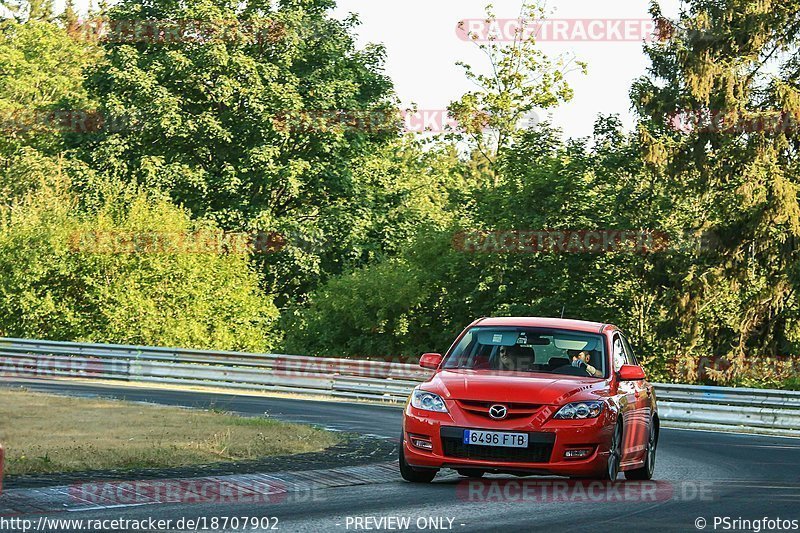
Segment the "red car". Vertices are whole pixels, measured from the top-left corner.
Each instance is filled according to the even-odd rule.
[[[456,469],[463,476],[480,477],[485,473],[542,474],[615,480],[621,470],[627,479],[651,480],[655,464],[659,425],[655,394],[623,333],[613,325],[575,320],[525,317],[521,318],[481,318],[463,330],[445,356],[428,352],[421,357],[420,366],[436,370],[430,379],[414,389],[405,407],[399,461],[402,478],[412,482],[431,482],[440,468]]]

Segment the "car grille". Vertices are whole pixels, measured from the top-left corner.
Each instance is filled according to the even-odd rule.
[[[555,433],[539,432],[525,432],[529,437],[527,448],[516,448],[508,447],[471,445],[463,443],[463,431],[468,428],[450,427],[441,427],[441,435],[443,454],[448,457],[479,460],[493,460],[507,462],[546,463],[550,461],[555,439]]]
[[[504,403],[500,402],[499,405],[504,405],[507,409],[507,414],[505,419],[511,419],[531,417],[543,406],[539,404],[517,403]],[[473,414],[489,418],[489,408],[494,405],[498,405],[498,402],[491,402],[464,400],[455,400],[460,408]]]

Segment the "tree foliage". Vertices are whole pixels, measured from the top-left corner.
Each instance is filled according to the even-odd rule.
[[[8,203],[0,213],[0,286],[2,294],[0,333],[4,336],[148,345],[159,345],[240,350],[267,350],[275,345],[274,323],[278,313],[271,301],[260,290],[258,277],[243,255],[208,253],[161,253],[158,248],[135,254],[129,247],[101,246],[102,241],[118,241],[135,234],[183,235],[197,229],[186,213],[171,205],[139,196],[106,205],[95,213],[80,215],[75,213],[77,201],[63,185],[44,188]],[[206,225],[206,232],[215,229]]]
[[[616,116],[599,116],[591,137],[568,140],[548,122],[524,122],[571,99],[569,79],[587,67],[570,56],[547,57],[531,35],[520,33],[512,43],[482,42],[486,65],[461,65],[475,89],[455,97],[449,109],[462,127],[461,132],[422,140],[404,134],[396,120],[393,84],[383,71],[383,46],[356,47],[357,17],[332,19],[333,0],[171,2],[167,0],[125,0],[94,15],[113,31],[99,40],[81,28],[71,1],[58,17],[48,2],[5,2],[10,17],[0,21],[0,271],[3,295],[0,335],[251,350],[277,349],[310,355],[413,358],[423,351],[444,351],[467,322],[487,315],[563,316],[615,323],[628,332],[652,379],[797,387],[792,358],[800,351],[798,154],[800,3],[791,1],[686,0],[677,20],[665,20],[655,3],[650,7],[663,39],[644,45],[651,65],[630,90],[637,126],[628,133]],[[509,230],[631,230],[663,233],[667,245],[644,253],[481,253],[459,247],[459,234]],[[75,234],[186,234],[196,231],[276,231],[285,237],[284,247],[270,254],[102,253],[74,249]],[[101,127],[82,128],[52,119],[75,110],[102,117]],[[701,358],[725,358],[726,366],[700,374]],[[540,4],[525,2],[522,22],[544,16]]]
[[[691,2],[671,26],[675,29],[670,39],[645,49],[653,62],[648,74],[635,83],[631,96],[641,117],[640,128],[645,161],[653,178],[667,183],[663,193],[672,205],[674,223],[689,232],[715,235],[713,249],[664,263],[665,306],[676,309],[663,333],[673,342],[664,342],[676,356],[690,358],[709,352],[726,357],[734,363],[719,379],[734,379],[746,373],[750,356],[795,355],[800,347],[800,324],[798,320],[798,237],[800,230],[797,120],[800,115],[798,52],[799,37],[798,2],[696,2]],[[670,127],[670,119],[690,109],[694,119],[707,115],[716,118],[711,126],[701,119],[682,132]],[[652,5],[653,17],[662,18],[657,6]]]

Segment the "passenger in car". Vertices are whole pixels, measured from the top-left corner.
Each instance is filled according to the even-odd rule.
[[[532,348],[526,348],[516,345],[510,346],[500,346],[499,351],[499,370],[518,371],[529,371],[531,363],[533,363],[535,356]]]

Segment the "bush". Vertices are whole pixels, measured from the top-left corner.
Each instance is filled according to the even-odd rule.
[[[334,278],[313,294],[306,306],[290,310],[285,320],[287,335],[284,349],[292,353],[339,357],[396,356],[404,352],[408,355],[412,355],[409,349],[410,325],[415,322],[419,306],[428,296],[419,272],[404,262],[397,260],[390,260]]]
[[[186,212],[163,200],[156,201],[139,194],[127,201],[117,200],[108,202],[98,212],[77,214],[76,202],[65,187],[47,186],[13,201],[0,212],[0,334],[6,336],[93,342],[106,342],[233,350],[268,350],[277,342],[271,327],[278,313],[270,297],[261,294],[258,275],[251,268],[247,254],[190,253],[132,253],[121,251],[92,249],[80,236],[131,234],[146,232],[181,234],[197,229]],[[204,230],[215,231],[215,226],[205,225]]]

